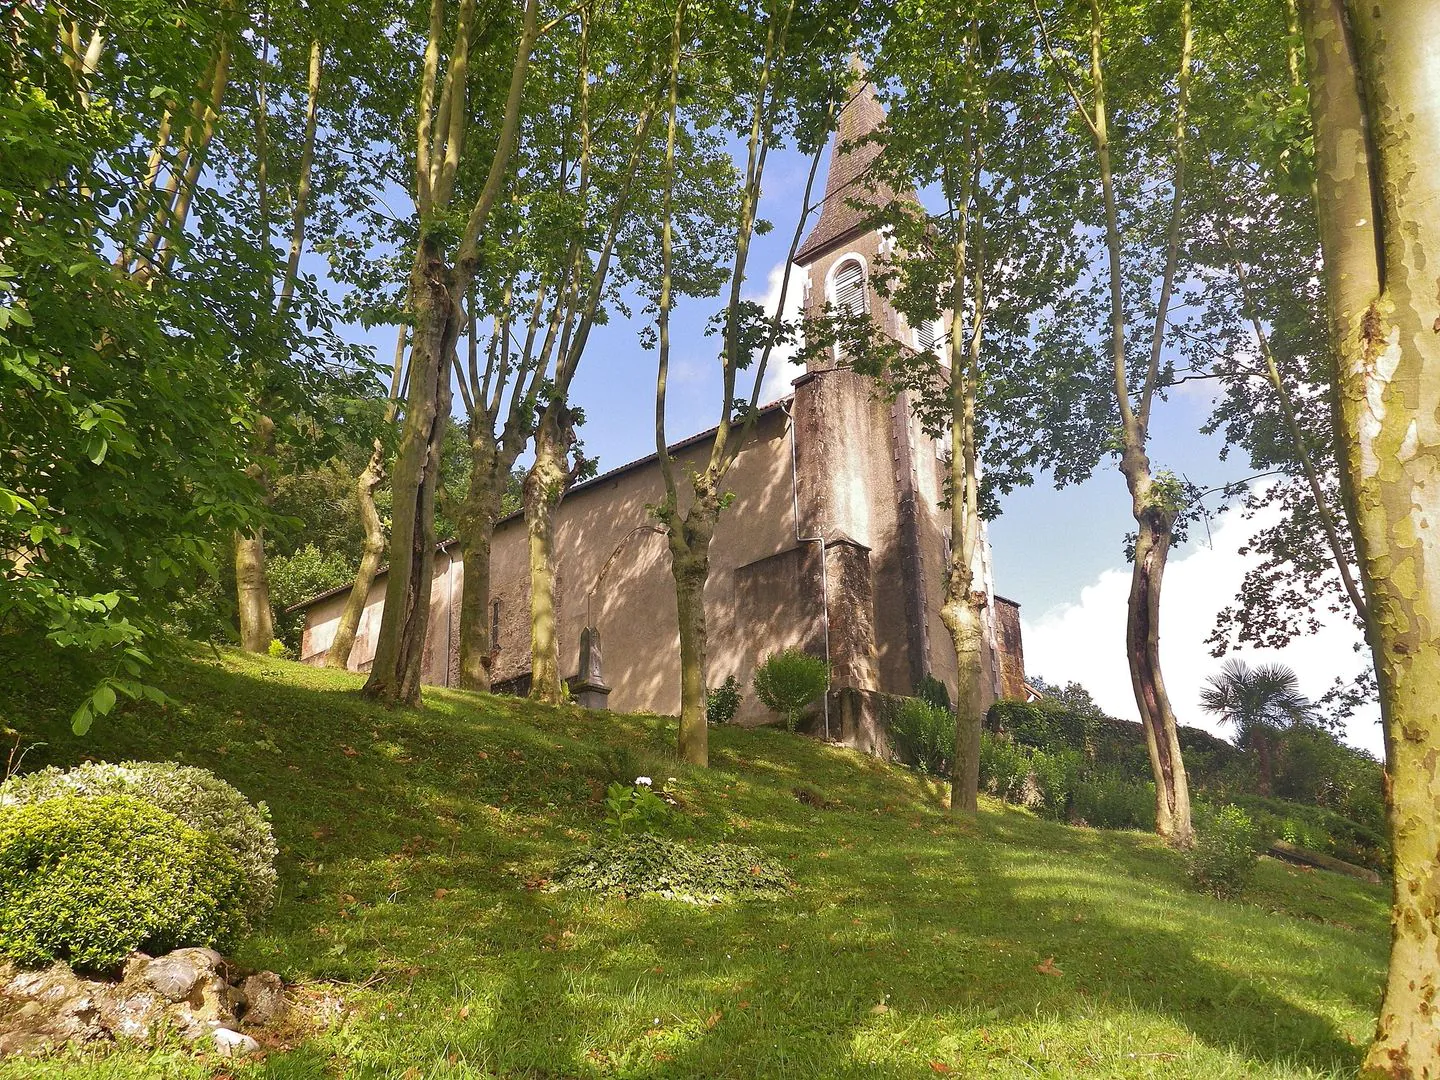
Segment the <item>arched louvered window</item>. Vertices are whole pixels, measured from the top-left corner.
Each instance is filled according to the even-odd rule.
[[[940,338],[940,324],[934,320],[923,320],[916,330],[917,346],[920,351],[933,353]]]
[[[856,315],[864,315],[868,309],[865,287],[864,267],[858,259],[848,259],[838,268],[833,278],[833,303],[836,311]]]

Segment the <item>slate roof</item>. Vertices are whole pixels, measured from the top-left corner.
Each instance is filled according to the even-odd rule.
[[[895,198],[887,185],[878,184],[872,189],[867,182],[867,175],[882,150],[882,143],[870,137],[883,126],[886,116],[870,82],[860,71],[851,87],[849,100],[841,111],[839,124],[832,140],[825,192],[818,220],[796,253],[796,263],[805,264],[858,232],[867,231],[865,210],[850,205],[850,199],[883,204]]]

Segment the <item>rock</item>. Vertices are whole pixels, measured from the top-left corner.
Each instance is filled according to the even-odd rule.
[[[57,1003],[83,993],[82,982],[66,964],[58,962],[46,970],[33,972],[22,972],[13,976],[2,990],[7,996],[49,1004]]]
[[[151,961],[143,969],[143,980],[168,1001],[179,1003],[189,998],[199,982],[213,971],[210,967],[199,964],[177,952]]]
[[[272,972],[264,971],[246,978],[240,988],[247,1004],[243,1017],[247,1026],[264,1026],[275,1022],[284,1015],[288,1007],[284,994],[284,985],[279,976]]]
[[[156,1026],[165,1016],[165,998],[148,988],[136,989],[134,983],[122,983],[103,996],[100,1005],[100,1020],[105,1029],[115,1036],[135,1040],[147,1040],[154,1032]]]
[[[251,1036],[222,1027],[212,1031],[212,1037],[216,1045],[217,1052],[224,1057],[232,1057],[245,1056],[259,1053],[261,1048],[259,1043]]]

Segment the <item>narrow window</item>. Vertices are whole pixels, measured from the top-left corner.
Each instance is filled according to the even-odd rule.
[[[500,646],[500,625],[501,603],[498,599],[492,602],[491,615],[491,650],[497,650]]]
[[[918,348],[922,352],[934,352],[939,339],[939,323],[934,320],[924,320],[916,330]]]
[[[863,266],[858,260],[851,259],[842,264],[834,278],[834,305],[837,311],[854,315],[863,315],[868,311]]]

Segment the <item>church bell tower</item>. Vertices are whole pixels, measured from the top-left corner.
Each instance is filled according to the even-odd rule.
[[[956,657],[940,617],[948,552],[948,514],[942,510],[945,450],[921,430],[905,394],[887,400],[871,378],[852,371],[834,351],[810,357],[806,374],[796,381],[793,415],[796,431],[798,499],[805,535],[823,537],[832,662],[832,715],[839,714],[844,741],[875,752],[883,751],[885,737],[875,692],[910,695],[921,677],[932,674],[955,691]],[[827,309],[867,315],[880,330],[911,349],[936,349],[944,328],[936,324],[913,328],[872,285],[877,268],[896,255],[893,238],[870,224],[865,206],[916,198],[912,192],[898,194],[871,174],[881,151],[885,112],[863,72],[858,72],[832,142],[824,197],[818,218],[797,252],[806,318],[819,320]],[[993,655],[985,666],[987,682],[995,682]]]

